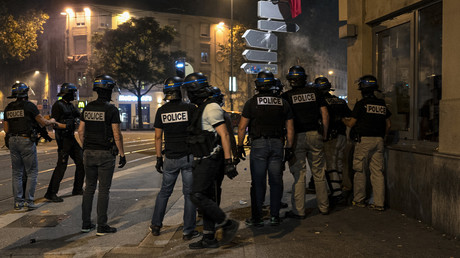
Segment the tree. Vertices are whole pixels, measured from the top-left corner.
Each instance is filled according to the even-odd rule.
[[[4,4],[0,4],[0,62],[5,64],[11,61],[21,61],[28,57],[30,54],[38,49],[37,39],[38,33],[43,33],[43,25],[49,17],[46,13],[36,10],[29,10],[25,12],[25,14],[15,17],[11,14],[9,14],[7,9]]]
[[[180,51],[168,52],[166,49],[174,40],[176,33],[173,27],[167,26],[160,26],[158,22],[152,17],[144,17],[142,18],[133,18],[121,25],[115,30],[108,30],[102,34],[95,34],[92,38],[93,51],[88,70],[88,75],[105,74],[113,76],[120,87],[127,90],[138,97],[138,104],[137,108],[139,129],[143,128],[142,117],[141,97],[148,93],[155,86],[159,87],[165,78],[174,74],[174,60],[186,54]]]

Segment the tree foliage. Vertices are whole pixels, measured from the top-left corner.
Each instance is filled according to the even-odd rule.
[[[162,85],[164,79],[174,74],[174,60],[185,55],[182,51],[170,52],[166,49],[173,41],[176,35],[174,28],[170,26],[160,26],[158,22],[152,17],[144,17],[142,18],[133,18],[123,24],[119,25],[117,29],[113,30],[108,30],[102,34],[95,34],[92,38],[93,51],[88,71],[88,75],[107,74],[113,76],[120,87],[129,91],[138,97],[138,115],[142,112],[140,98],[149,92],[153,87]],[[142,119],[138,119],[139,123],[139,128],[142,128]],[[142,117],[140,114],[138,118]]]
[[[243,70],[239,68],[245,61],[242,54],[246,48],[244,40],[242,37],[245,32],[248,28],[245,25],[239,24],[233,26],[233,61],[232,59],[233,67],[233,74],[238,75],[244,74]],[[219,48],[223,53],[223,55],[226,60],[230,60],[231,52],[231,37],[229,34],[228,41],[224,44],[219,44]]]
[[[38,49],[37,39],[38,33],[43,33],[43,25],[49,17],[46,13],[38,10],[28,10],[22,15],[15,17],[11,14],[9,14],[7,8],[3,5],[0,4],[0,62],[5,63],[14,60],[21,61],[28,57],[30,54]]]

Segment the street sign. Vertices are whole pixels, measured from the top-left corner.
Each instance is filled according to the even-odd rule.
[[[277,64],[273,64],[255,63],[243,63],[240,68],[244,70],[246,74],[256,74],[260,72],[261,71],[266,70],[272,72],[273,74],[277,74],[278,68]]]
[[[250,50],[246,49],[243,53],[243,57],[248,61],[268,62],[277,62],[277,54],[276,52],[272,52],[256,50]]]
[[[258,20],[258,29],[261,30],[277,32],[296,32],[301,28],[295,23],[290,23],[278,21],[264,20]]]
[[[281,2],[281,1],[276,4],[275,4],[270,1],[258,1],[258,17],[261,18],[273,19],[282,20],[288,20],[292,18],[289,5],[287,2]]]
[[[244,38],[247,46],[255,48],[258,48],[272,50],[277,50],[277,46],[278,40],[276,35],[274,34],[256,30],[249,29],[243,34],[242,38]]]

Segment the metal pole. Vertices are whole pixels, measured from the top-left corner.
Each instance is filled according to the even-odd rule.
[[[231,0],[231,24],[230,28],[231,32],[231,44],[230,63],[230,98],[231,110],[233,110],[233,92],[234,88],[233,81],[233,0]]]

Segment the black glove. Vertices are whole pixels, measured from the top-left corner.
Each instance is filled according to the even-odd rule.
[[[124,156],[120,156],[119,160],[119,164],[118,168],[123,168],[125,166],[127,162],[126,161],[126,157]]]
[[[232,179],[238,175],[238,173],[234,164],[232,160],[233,159],[225,159],[224,163],[225,165],[224,171],[225,175],[227,175],[228,178]]]
[[[162,171],[163,165],[163,157],[157,157],[157,161],[155,167],[158,172],[162,174],[164,172]]]
[[[293,157],[294,159],[294,154],[292,148],[285,148],[284,151],[285,149],[284,154],[284,161],[288,161],[292,159]]]
[[[239,144],[237,147],[237,158],[240,159],[245,160],[246,154],[244,148],[244,146],[242,145],[240,146]]]
[[[5,134],[5,140],[4,138],[5,142],[5,146],[9,149],[9,140],[10,136],[7,132],[7,134]]]

